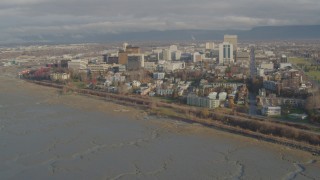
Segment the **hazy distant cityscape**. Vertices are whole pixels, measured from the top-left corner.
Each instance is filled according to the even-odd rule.
[[[277,116],[281,119],[291,117],[291,118],[306,119],[309,111],[309,122],[317,122],[317,116],[310,111],[309,107],[318,108],[315,100],[311,106],[309,98],[318,98],[318,85],[320,78],[318,72],[320,48],[316,42],[310,43],[302,41],[292,42],[288,41],[272,42],[240,43],[237,35],[225,35],[220,42],[207,41],[209,42],[179,43],[168,44],[162,43],[139,43],[132,45],[127,43],[119,44],[85,44],[30,46],[14,48],[2,48],[1,52],[2,66],[18,66],[21,71],[19,77],[37,80],[46,80],[80,87],[121,94],[138,94],[142,96],[159,97],[181,103],[212,109],[221,107],[255,115]]]

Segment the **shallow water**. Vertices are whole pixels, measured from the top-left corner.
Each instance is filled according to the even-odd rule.
[[[99,100],[80,96],[66,95],[61,96],[56,90],[30,84],[8,77],[0,76],[0,179],[320,179],[320,159],[309,154],[301,151],[211,129],[195,124],[188,124],[172,120],[153,117],[146,117],[142,112],[131,109],[120,112],[119,109],[127,108],[119,105],[115,105]]]

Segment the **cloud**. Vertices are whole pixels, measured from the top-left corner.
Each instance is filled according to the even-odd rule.
[[[192,0],[0,0],[0,40],[6,40],[15,39],[22,36],[76,34],[80,37],[92,33],[113,33],[133,31],[185,29],[249,29],[255,26],[278,25],[295,25],[320,24],[320,0],[271,0],[267,1],[263,0],[227,0],[223,1],[211,0],[200,0],[196,1]]]

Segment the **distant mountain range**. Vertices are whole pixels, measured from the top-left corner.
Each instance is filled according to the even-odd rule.
[[[51,35],[52,36],[30,37],[20,37],[26,42],[31,42],[35,43],[39,42],[56,43],[91,43],[95,42],[97,43],[125,41],[181,41],[200,40],[198,41],[207,40],[222,40],[224,34],[234,34],[238,35],[239,41],[244,40],[252,41],[259,40],[290,40],[313,39],[320,39],[320,25],[308,25],[306,26],[298,25],[296,26],[268,26],[256,27],[250,30],[172,30],[158,31],[136,32],[118,33],[96,34],[83,35],[75,37],[68,35],[59,36],[59,37]]]

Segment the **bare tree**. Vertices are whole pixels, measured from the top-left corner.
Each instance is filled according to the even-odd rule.
[[[320,107],[320,95],[319,93],[315,93],[317,94],[314,94],[308,97],[306,101],[305,108],[305,109],[309,111],[315,109],[316,109]]]

